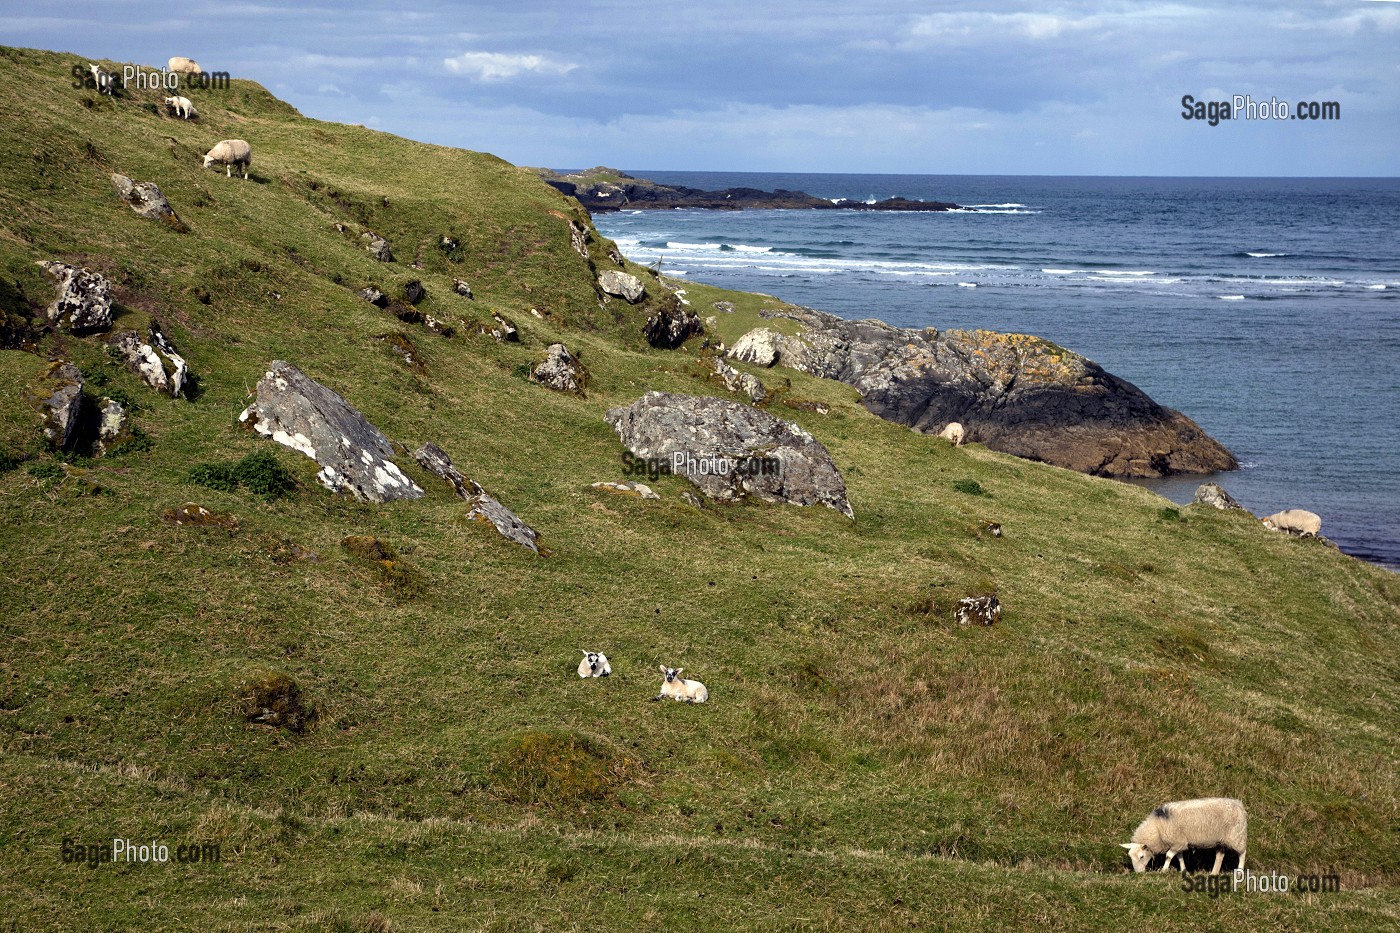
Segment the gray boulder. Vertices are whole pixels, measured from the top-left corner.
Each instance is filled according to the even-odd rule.
[[[366,241],[365,248],[376,261],[388,263],[395,261],[387,240],[380,235],[370,232],[361,233],[361,239]]]
[[[932,435],[954,420],[965,426],[968,439],[1001,451],[1099,476],[1152,477],[1178,473],[1208,473],[1238,468],[1234,456],[1186,416],[1158,404],[1136,387],[1085,358],[1038,337],[982,331],[900,329],[876,320],[848,321],[806,308],[762,314],[792,319],[803,325],[802,334],[777,340],[781,364],[803,372],[848,383],[861,391],[863,406],[881,417]]]
[[[331,491],[348,492],[359,500],[379,503],[402,499],[417,499],[425,494],[391,459],[395,451],[388,439],[341,396],[310,378],[286,361],[275,360],[257,386],[255,400],[240,416],[239,421],[251,424],[255,431],[310,457],[323,467],[316,478]]]
[[[112,305],[109,282],[100,274],[57,261],[41,261],[37,263],[58,285],[57,295],[46,311],[48,320],[77,334],[106,330],[112,326]]]
[[[659,349],[676,349],[692,336],[703,334],[703,324],[697,313],[678,306],[662,309],[648,319],[643,326],[643,335],[650,345]]]
[[[150,342],[143,341],[137,332],[128,330],[117,332],[108,344],[147,385],[161,393],[179,397],[184,394],[189,377],[188,365],[175,349],[156,323],[152,322],[150,330]]]
[[[731,314],[735,312],[735,307],[732,302],[724,301],[717,301],[712,304],[714,309],[722,313]]]
[[[56,361],[50,365],[37,382],[25,391],[25,398],[43,417],[42,429],[45,437],[52,446],[59,449],[68,449],[74,440],[82,409],[83,376],[77,367],[65,361]]]
[[[479,484],[460,473],[446,453],[435,444],[428,443],[413,454],[414,458],[427,471],[441,478],[452,486],[457,496],[470,504],[467,518],[492,525],[504,538],[540,554],[537,532],[492,496]]]
[[[530,379],[553,390],[583,396],[587,378],[587,371],[575,356],[561,343],[554,343],[547,348],[545,360],[534,367],[530,374]]]
[[[752,403],[756,404],[765,400],[767,396],[766,390],[759,378],[747,373],[742,373],[719,357],[712,357],[711,362],[713,371],[729,391],[742,393],[747,395]]]
[[[764,327],[750,331],[739,338],[726,354],[729,358],[759,366],[772,367],[779,359],[779,345],[784,335],[773,329]]]
[[[125,408],[117,401],[103,396],[98,406],[96,432],[94,443],[94,452],[100,456],[132,437]]]
[[[598,286],[606,294],[622,298],[629,302],[635,304],[646,296],[645,288],[640,279],[633,275],[615,270],[609,270],[602,273],[598,279]]]
[[[1243,506],[1219,485],[1214,483],[1205,483],[1197,487],[1192,504],[1206,506],[1225,511],[1234,510],[1246,511]]]
[[[188,232],[188,228],[175,213],[158,186],[150,182],[136,182],[124,174],[113,173],[111,177],[112,183],[118,195],[134,212],[143,217],[163,221],[179,232]]]
[[[375,287],[371,286],[355,292],[357,296],[378,308],[384,308],[388,306],[389,302],[389,298],[382,291]]]
[[[605,416],[631,454],[683,475],[712,498],[733,501],[749,495],[764,501],[808,505],[821,504],[854,518],[843,479],[824,446],[797,425],[741,403],[714,398],[650,392],[629,406],[610,410]]]
[[[470,299],[474,298],[473,293],[468,283],[460,279],[453,278],[453,288],[454,292],[463,297]]]

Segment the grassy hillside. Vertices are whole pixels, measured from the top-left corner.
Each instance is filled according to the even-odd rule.
[[[620,445],[601,415],[651,389],[724,396],[689,350],[653,351],[638,336],[647,308],[597,300],[587,262],[570,248],[568,219],[584,215],[530,172],[486,156],[305,119],[249,81],[197,96],[198,122],[159,115],[155,92],[111,100],[69,86],[74,56],[5,48],[0,64],[0,298],[11,316],[43,306],[53,291],[33,262],[62,257],[112,276],[123,328],[158,318],[200,380],[195,401],[160,398],[109,358],[100,339],[41,333],[31,350],[0,350],[0,852],[0,899],[10,929],[404,929],[1042,927],[1377,929],[1400,924],[1400,713],[1400,578],[1312,542],[1269,533],[1245,515],[1180,509],[1141,489],[916,435],[865,413],[850,387],[785,371],[753,371],[776,391],[768,409],[821,439],[846,477],[856,521],[824,508],[684,503],[682,478],[658,479],[659,503],[597,493],[588,484],[621,477]],[[340,392],[397,443],[432,441],[538,531],[553,556],[537,557],[473,523],[445,485],[399,457],[427,497],[380,507],[331,496],[314,481],[315,464],[237,426],[250,389],[275,357]],[[1250,811],[1251,869],[1341,875],[1341,893],[1206,897],[1163,877],[1130,876],[1119,844],[1158,802],[1217,794],[1241,797]],[[92,392],[125,395],[149,443],[95,461],[46,453],[22,393],[53,356],[79,365]],[[218,864],[80,866],[61,862],[61,843],[112,840],[219,843]],[[270,450],[299,484],[282,499],[194,484],[190,470]],[[301,733],[247,721],[249,691],[275,675],[293,678],[316,717]],[[592,370],[587,399],[557,395],[522,377],[553,340],[564,340]],[[429,291],[420,309],[458,328],[446,339],[369,306],[350,291],[373,284],[390,293],[417,277]],[[137,217],[112,194],[111,171],[159,184],[191,232]],[[683,284],[702,315],[723,298],[738,307],[714,326],[731,343],[778,300]],[[1007,607],[1001,626],[971,631],[951,623],[949,600],[990,586]],[[225,136],[249,139],[255,152],[250,182],[201,168],[201,153]],[[709,685],[708,705],[652,704],[664,662]],[[237,517],[237,529],[166,526],[161,513],[189,500]],[[393,575],[342,550],[345,535],[377,535],[400,555]],[[615,676],[585,684],[572,672],[582,647],[609,653]],[[494,310],[521,326],[518,346],[475,333]],[[398,262],[375,263],[358,238],[366,228],[388,237]],[[383,337],[396,334],[417,346],[420,373]],[[453,277],[471,283],[474,302],[451,293]]]

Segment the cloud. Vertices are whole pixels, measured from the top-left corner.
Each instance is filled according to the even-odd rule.
[[[482,82],[495,82],[507,80],[523,74],[564,75],[578,68],[576,64],[556,61],[541,55],[531,54],[513,54],[472,51],[442,60],[444,65],[451,73],[463,75]]]

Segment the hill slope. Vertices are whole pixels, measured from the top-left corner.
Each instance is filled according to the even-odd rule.
[[[6,48],[0,56],[0,299],[24,350],[0,350],[0,556],[0,749],[0,896],[13,928],[373,929],[904,926],[1376,928],[1400,923],[1400,821],[1395,738],[1400,721],[1400,578],[1316,544],[1269,533],[1243,515],[1174,508],[1145,490],[921,436],[866,413],[848,385],[756,370],[776,390],[768,410],[813,432],[843,470],[856,521],[820,507],[687,505],[680,477],[657,479],[660,502],[604,495],[588,484],[621,477],[620,445],[601,415],[651,389],[725,396],[690,352],[652,351],[637,334],[648,307],[597,298],[589,265],[608,261],[596,233],[587,260],[569,245],[578,207],[530,173],[493,158],[306,119],[248,81],[198,97],[199,122],[160,116],[155,93],[112,100],[68,87],[73,56]],[[235,419],[271,359],[285,359],[342,394],[397,443],[434,442],[541,533],[553,556],[537,557],[473,523],[445,485],[400,457],[427,497],[380,507],[333,496],[316,484],[312,461],[243,430]],[[1241,797],[1251,812],[1251,869],[1340,874],[1340,894],[1210,896],[1182,893],[1175,878],[1126,876],[1120,843],[1157,802],[1219,793]],[[34,262],[55,257],[106,272],[117,285],[118,327],[159,320],[200,380],[194,401],[157,396],[106,354],[102,338],[24,332],[23,319],[53,294]],[[148,442],[95,461],[45,452],[23,393],[53,356],[77,363],[93,391],[125,396]],[[105,845],[113,838],[219,844],[217,865],[65,865],[63,839]],[[192,483],[191,470],[270,450],[298,487],[282,499]],[[303,733],[248,721],[249,691],[285,675],[317,714]],[[521,377],[560,338],[590,367],[587,398],[556,394]],[[399,321],[353,294],[369,284],[393,294],[412,278],[427,287],[419,309],[457,327],[450,339]],[[112,194],[110,172],[160,184],[190,233],[135,216]],[[686,283],[694,307],[734,302],[715,329],[730,342],[782,302]],[[973,631],[951,623],[949,600],[991,586],[1007,608],[1001,626]],[[201,168],[201,152],[225,136],[253,142],[252,181]],[[651,704],[663,662],[709,686],[708,705]],[[161,513],[188,500],[237,517],[237,530],[166,526]],[[352,557],[339,544],[347,535],[377,535],[400,555],[392,567]],[[583,683],[572,673],[581,648],[607,650],[615,676]],[[518,345],[478,334],[494,310],[520,325]],[[358,235],[369,229],[389,239],[398,262],[376,263]],[[413,370],[387,335],[412,342],[422,366]]]

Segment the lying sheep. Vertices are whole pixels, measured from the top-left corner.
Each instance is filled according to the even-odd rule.
[[[949,441],[955,446],[962,446],[965,438],[965,431],[962,425],[958,422],[951,422],[945,426],[937,436]]]
[[[115,73],[105,71],[99,65],[90,63],[89,68],[93,76],[98,92],[112,96],[114,93],[115,83],[117,76]]]
[[[664,679],[659,693],[650,699],[657,701],[669,697],[679,702],[706,703],[708,696],[707,688],[700,682],[681,678],[682,668],[671,669],[659,664],[659,669],[664,673]]]
[[[584,658],[580,661],[577,671],[580,678],[593,678],[610,676],[612,672],[610,664],[606,656],[602,653],[583,650]]]
[[[241,166],[245,181],[248,176],[248,170],[252,157],[251,146],[245,141],[240,139],[222,140],[216,145],[204,156],[204,167],[207,168],[214,164],[226,164],[226,177],[231,177],[231,169],[235,166]]]
[[[175,56],[169,59],[167,66],[167,70],[172,73],[190,76],[198,76],[203,75],[203,71],[200,65],[193,60],[185,57]]]
[[[1216,849],[1216,858],[1210,874],[1218,874],[1222,865],[1226,847],[1239,854],[1238,869],[1244,869],[1247,837],[1247,816],[1243,805],[1239,800],[1231,798],[1205,798],[1168,803],[1158,807],[1137,827],[1130,843],[1119,844],[1127,850],[1135,872],[1142,873],[1154,855],[1164,853],[1166,857],[1161,872],[1169,869],[1174,858],[1181,857],[1181,869],[1185,871],[1185,852],[1189,847]]]
[[[164,103],[167,108],[173,111],[183,119],[189,119],[198,115],[192,103],[188,98],[182,96],[164,97]]]
[[[1279,531],[1298,536],[1307,537],[1315,537],[1320,533],[1321,525],[1321,518],[1316,513],[1300,509],[1289,509],[1274,514],[1262,520],[1263,525],[1270,530]]]

